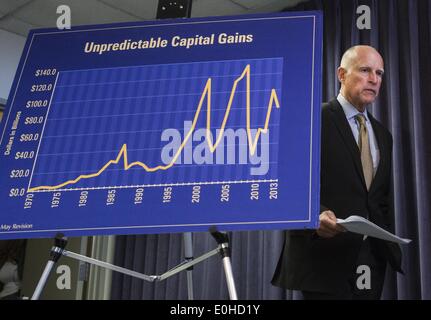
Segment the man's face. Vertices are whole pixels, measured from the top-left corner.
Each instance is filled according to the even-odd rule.
[[[354,106],[363,112],[366,106],[374,101],[378,95],[380,88],[384,71],[382,58],[378,52],[371,48],[361,48],[357,50],[357,54],[350,64],[347,68],[339,68],[338,73],[339,79],[342,85],[341,90],[342,95]]]

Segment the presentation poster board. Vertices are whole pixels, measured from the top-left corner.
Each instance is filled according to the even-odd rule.
[[[213,225],[220,230],[286,229],[316,228],[319,208],[320,110],[321,98],[322,14],[314,11],[278,14],[170,20],[74,27],[70,30],[44,29],[31,30],[10,93],[0,130],[0,238],[52,237],[60,231],[68,236],[206,231]]]

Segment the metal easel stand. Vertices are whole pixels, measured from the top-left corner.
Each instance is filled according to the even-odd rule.
[[[217,231],[215,227],[211,227],[210,232],[218,244],[217,248],[193,259],[191,237],[191,233],[184,234],[185,244],[185,254],[186,260],[168,271],[160,275],[147,275],[111,264],[69,251],[65,250],[67,242],[67,238],[60,234],[56,236],[54,245],[51,249],[50,258],[45,268],[31,299],[32,300],[38,300],[41,294],[54,265],[62,255],[68,257],[102,267],[150,282],[162,281],[182,271],[187,270],[188,292],[189,299],[193,299],[192,270],[194,265],[201,262],[218,253],[221,253],[230,299],[233,300],[238,300],[232,270],[230,258],[230,252],[227,234]]]
[[[193,261],[193,249],[192,238],[192,234],[191,232],[187,232],[183,234],[184,242],[184,250],[185,262],[189,262]],[[187,270],[186,276],[187,274],[187,278],[188,298],[190,300],[194,300],[193,279],[192,275],[193,271],[193,266],[191,266],[185,270]]]

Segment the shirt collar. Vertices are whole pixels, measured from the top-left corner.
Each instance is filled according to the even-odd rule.
[[[340,92],[337,97],[338,102],[340,103],[346,116],[347,120],[351,120],[353,118],[358,114],[361,114],[365,116],[366,121],[370,121],[369,120],[366,108],[365,111],[361,113],[349,102],[344,97]]]

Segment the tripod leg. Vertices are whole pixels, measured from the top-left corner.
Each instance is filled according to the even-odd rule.
[[[235,284],[233,275],[231,262],[230,257],[231,256],[225,255],[222,260],[227,282],[228,289],[230,300],[238,300]]]
[[[44,271],[32,296],[31,300],[38,300],[46,283],[52,269],[61,256],[67,243],[67,239],[61,234],[58,234],[55,239],[55,243],[51,250],[50,254],[50,258],[46,265]]]
[[[192,238],[192,234],[191,232],[187,232],[184,235],[185,260],[189,261],[193,260],[193,249]],[[193,278],[192,276],[193,266],[192,266],[187,269],[187,279],[188,297],[189,301],[194,299],[193,294]]]
[[[229,294],[230,300],[238,300],[232,269],[231,261],[230,259],[230,255],[229,240],[227,234],[217,231],[216,227],[211,227],[209,231],[219,245],[218,249],[221,255],[227,283]]]
[[[49,260],[46,265],[42,275],[33,294],[31,298],[31,300],[38,300],[46,283],[50,273],[55,264],[55,262],[51,260]]]

